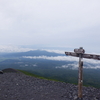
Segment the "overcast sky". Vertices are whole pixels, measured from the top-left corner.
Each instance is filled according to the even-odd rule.
[[[100,52],[100,0],[0,0],[0,45],[29,45],[38,46],[59,47],[68,47],[72,48],[83,47],[88,51],[93,52]]]

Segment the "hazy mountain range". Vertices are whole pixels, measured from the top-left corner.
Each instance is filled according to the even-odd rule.
[[[77,84],[78,74],[78,60],[80,60],[76,57],[73,57],[67,56],[63,53],[57,53],[44,50],[33,50],[26,52],[8,53],[4,53],[0,54],[0,68],[1,70],[7,68],[11,68],[23,70],[39,75],[45,77],[55,79],[66,82],[74,83]],[[100,78],[99,80],[100,72],[100,61],[94,60],[83,59],[84,61],[83,71],[84,77],[84,85],[88,85],[98,87],[100,87]]]

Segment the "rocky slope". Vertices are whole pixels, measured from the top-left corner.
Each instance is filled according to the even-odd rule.
[[[33,77],[25,75],[22,73],[10,72],[8,73],[0,74],[0,100],[80,100],[77,97],[77,86],[72,84],[59,82],[52,81],[40,79]],[[91,87],[83,87],[83,100],[100,100],[100,89],[98,89]]]

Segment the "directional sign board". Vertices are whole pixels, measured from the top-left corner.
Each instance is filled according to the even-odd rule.
[[[79,57],[79,72],[78,85],[78,97],[81,98],[82,98],[82,91],[83,77],[83,64],[82,60],[81,62],[82,58],[93,59],[100,60],[100,55],[90,54],[85,54],[85,50],[81,47],[78,49],[74,49],[74,52],[65,52],[66,55],[75,57]]]
[[[100,60],[100,55],[90,54],[85,54],[84,53],[83,58],[93,59]]]
[[[100,55],[90,54],[82,54],[82,58],[93,59],[95,59],[100,60]],[[65,54],[70,56],[79,57],[79,54],[78,53],[70,52],[65,52]]]

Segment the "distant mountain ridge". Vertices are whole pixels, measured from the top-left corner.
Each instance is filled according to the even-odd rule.
[[[12,53],[3,54],[0,56],[8,57],[6,56],[11,57],[16,57],[29,56],[44,56],[42,55],[47,56],[65,56],[65,54],[56,53],[52,52],[49,52],[45,50],[35,50],[33,51],[24,52]]]

